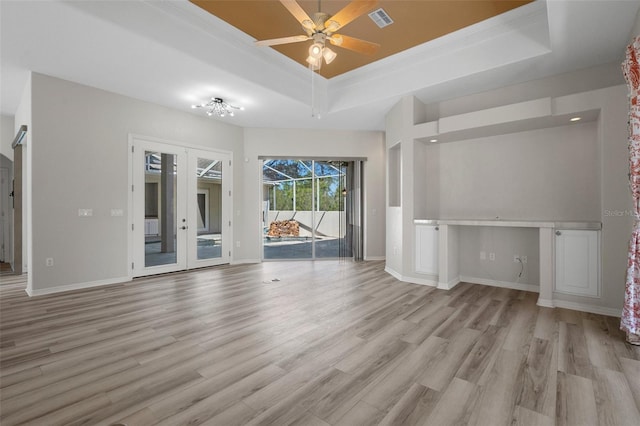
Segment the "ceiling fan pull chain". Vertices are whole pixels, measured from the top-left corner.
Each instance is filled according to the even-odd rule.
[[[315,67],[311,64],[309,64],[309,68],[311,75],[311,118],[321,119],[321,115],[316,106],[316,94],[315,81],[316,77],[315,76],[316,72],[315,71]]]
[[[314,118],[315,116],[315,94],[314,75],[315,73],[312,64],[309,64],[309,68],[311,75],[311,117]]]

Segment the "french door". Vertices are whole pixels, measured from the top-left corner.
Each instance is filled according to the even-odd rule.
[[[226,153],[187,148],[148,140],[134,138],[131,145],[133,186],[132,209],[133,258],[132,267],[133,277],[171,272],[226,263],[230,261],[230,175],[230,155]]]

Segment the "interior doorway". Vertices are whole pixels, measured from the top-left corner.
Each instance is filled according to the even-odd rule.
[[[0,158],[0,273],[5,272],[9,272],[12,270],[10,264],[12,260],[12,244],[11,231],[13,226],[11,213],[13,208],[12,203],[11,192],[12,180],[10,168],[10,160],[3,155]]]
[[[132,236],[133,255],[132,268],[134,277],[229,263],[231,234],[230,220],[231,194],[230,188],[231,170],[230,154],[226,153],[185,147],[141,139],[133,139],[131,144],[132,164]]]
[[[362,161],[299,159],[263,159],[262,187],[263,191],[263,236],[263,260],[322,259],[358,258],[362,250],[358,245],[362,245],[361,230],[361,185],[356,183],[355,175],[356,168],[361,171]]]

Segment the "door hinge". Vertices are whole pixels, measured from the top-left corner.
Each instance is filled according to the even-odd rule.
[[[231,257],[231,251],[229,251],[229,257]]]
[[[230,220],[229,223],[230,228],[232,224]]]
[[[230,167],[232,163],[230,159],[229,161],[229,165]]]
[[[132,144],[131,151],[133,154],[135,150],[135,148]]]
[[[229,190],[229,195],[231,198],[231,190]]]
[[[134,262],[132,262],[131,264],[131,268],[133,271],[134,267]]]
[[[134,185],[131,186],[131,191],[134,192]]]
[[[134,231],[134,224],[132,224],[131,227],[132,231]]]

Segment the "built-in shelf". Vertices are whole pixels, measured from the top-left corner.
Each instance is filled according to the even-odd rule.
[[[580,110],[572,101],[571,96],[559,98],[544,98],[501,106],[467,113],[440,118],[436,121],[414,124],[413,129],[413,138],[422,142],[436,142],[440,143],[480,138],[567,125],[571,124],[571,118],[580,117],[580,122],[597,121],[599,114],[599,109],[591,110]]]

